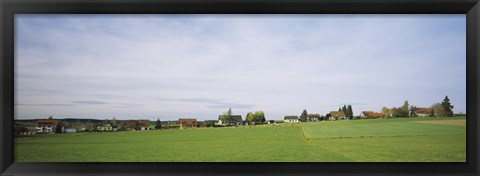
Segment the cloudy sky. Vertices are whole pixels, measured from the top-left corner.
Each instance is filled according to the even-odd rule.
[[[412,106],[427,107],[442,100],[448,94],[456,113],[466,112],[466,28],[465,15],[15,15],[15,119],[48,118],[66,118],[129,119],[136,118],[172,120],[184,117],[194,117],[198,119],[214,119],[231,107],[234,114],[244,115],[250,111],[263,110],[268,119],[282,119],[286,115],[300,115],[304,108],[310,113],[325,114],[345,104],[352,104],[355,116],[364,110],[380,111],[383,106],[400,107],[406,99]]]

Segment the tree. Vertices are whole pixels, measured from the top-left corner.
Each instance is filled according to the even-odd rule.
[[[431,109],[430,116],[430,117],[434,117],[435,115],[434,116],[435,113],[433,108],[433,107],[429,109]]]
[[[342,111],[341,107],[339,107],[338,111]]]
[[[405,101],[404,102],[404,103],[401,109],[401,111],[400,116],[403,117],[408,117],[408,109],[409,105],[407,100]]]
[[[307,122],[307,113],[306,109],[304,109],[300,116],[300,120],[303,122]]]
[[[249,122],[253,122],[254,121],[254,117],[252,113],[250,111],[247,115],[247,118]]]
[[[347,110],[346,105],[344,105],[341,110],[343,112],[345,113],[343,114],[347,114]]]
[[[230,107],[227,112],[227,115],[230,116],[232,115],[232,111]]]
[[[49,115],[48,120],[53,120],[53,118],[54,117],[50,116]]]
[[[117,125],[116,122],[116,118],[114,116],[112,119],[112,123],[114,126]]]
[[[55,133],[62,133],[62,126],[63,128],[62,123],[58,123],[55,128]]]
[[[350,119],[354,118],[353,117],[353,113],[352,106],[350,105],[348,105],[347,110],[346,116]]]
[[[416,111],[417,107],[415,106],[410,106],[409,111],[409,116],[412,117],[417,117]]]
[[[441,104],[444,110],[444,114],[449,117],[452,117],[453,115],[453,111],[451,110],[455,107],[454,106],[450,104],[448,96],[445,96],[445,97],[442,103]]]
[[[265,116],[263,111],[256,111],[253,115],[255,123],[262,123],[266,121]]]
[[[106,124],[110,124],[110,120],[109,122],[108,118],[103,122]]]
[[[390,116],[390,114],[387,107],[382,107],[381,114],[383,119],[384,118],[389,118]]]
[[[443,104],[437,103],[433,105],[432,108],[434,112],[434,116],[439,117],[443,117],[447,114],[445,114],[445,110],[443,106],[441,105]]]
[[[161,129],[161,120],[160,122],[159,117],[155,123],[155,129]]]

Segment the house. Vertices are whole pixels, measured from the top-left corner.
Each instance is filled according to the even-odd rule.
[[[76,128],[72,125],[70,125],[66,127],[65,130],[66,133],[75,133],[76,132]]]
[[[329,115],[328,113],[327,115],[329,120],[335,120],[348,119],[343,111],[330,111]]]
[[[242,117],[241,115],[219,115],[218,120],[218,125],[231,126],[237,126],[242,125],[243,122]],[[222,119],[223,116],[223,121]]]
[[[64,131],[64,128],[59,120],[48,119],[46,120],[38,120],[35,125],[35,132],[38,133],[50,133],[55,132],[58,130]],[[61,129],[57,129],[56,130],[57,126],[61,126]]]
[[[193,118],[180,118],[178,121],[180,129],[191,128],[196,128],[197,126],[197,120]]]
[[[113,131],[113,126],[112,128],[111,124],[97,124],[97,131],[102,131],[100,132],[109,131]]]
[[[124,122],[127,129],[128,130],[132,131],[141,130],[150,130],[149,125],[150,127],[150,121],[148,120],[128,120]]]
[[[67,133],[76,133],[76,129],[74,128],[66,128],[65,131]]]
[[[307,120],[310,122],[315,122],[319,120],[320,119],[320,115],[318,114],[307,114]]]
[[[361,118],[381,118],[382,114],[381,116],[381,113],[370,111],[362,111],[360,115]]]
[[[197,121],[197,125],[196,123],[197,127],[203,128],[201,127],[207,127],[207,122],[205,121]]]
[[[297,117],[299,116],[285,116],[284,118],[284,122],[291,123],[295,123],[300,122],[299,118]]]
[[[415,112],[415,114],[419,117],[427,117],[431,115],[432,109],[433,108],[416,108],[414,112]]]

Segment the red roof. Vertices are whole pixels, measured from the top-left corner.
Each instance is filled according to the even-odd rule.
[[[57,126],[60,121],[58,120],[39,120],[36,122],[36,126]]]

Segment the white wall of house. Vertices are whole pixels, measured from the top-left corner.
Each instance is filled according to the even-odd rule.
[[[65,132],[68,133],[75,133],[76,131],[76,129],[74,128],[69,128],[65,129]]]
[[[297,119],[287,119],[283,121],[289,123],[295,123],[300,121]]]
[[[36,132],[43,133],[48,133],[53,132],[53,128],[55,128],[55,126],[36,126]]]

